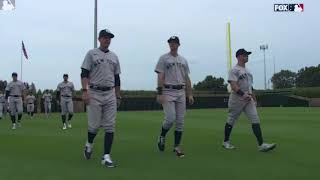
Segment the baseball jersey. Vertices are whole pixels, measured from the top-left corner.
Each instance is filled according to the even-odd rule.
[[[52,100],[52,95],[50,93],[46,93],[44,94],[43,94],[42,98],[43,98],[45,102],[51,102]]]
[[[5,97],[3,94],[0,94],[0,103],[5,103],[6,102]]]
[[[121,73],[120,66],[120,64],[117,56],[114,52],[110,51],[106,53],[102,51],[98,48],[96,48],[91,50],[86,54],[82,66],[80,67],[89,71],[89,77],[90,81],[89,84],[92,85],[104,87],[114,87],[115,83],[115,78],[114,76]]]
[[[22,81],[16,80],[18,81],[13,82],[15,81],[11,81],[7,86],[5,90],[10,92],[10,95],[13,96],[21,96],[23,91],[24,89],[25,91],[25,86]]]
[[[65,83],[65,82],[58,83],[60,84],[57,86],[57,91],[60,91],[60,96],[67,96],[72,97],[73,91],[74,91],[74,87],[73,83],[68,81],[68,82]]]
[[[34,104],[34,103],[36,99],[34,95],[28,95],[26,98],[26,103],[29,104]]]
[[[190,74],[189,66],[188,65],[187,60],[183,57],[179,55],[176,57],[172,56],[170,53],[166,53],[160,57],[155,69],[155,72],[160,73],[164,73],[165,75],[165,84],[174,85],[185,85],[186,83],[186,78],[188,74]]]
[[[244,67],[242,67],[238,65],[236,65],[229,71],[228,78],[228,82],[233,81],[237,82],[237,83],[242,91],[245,92],[252,93],[253,76],[252,75],[249,71],[249,70]]]

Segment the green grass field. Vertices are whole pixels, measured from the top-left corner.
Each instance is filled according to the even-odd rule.
[[[227,109],[188,110],[186,117],[185,132],[183,139],[183,148],[186,154],[185,158],[177,158],[172,151],[173,131],[169,131],[166,149],[164,153],[158,152],[156,142],[163,116],[162,112],[158,111],[150,112],[118,112],[116,135],[112,153],[113,160],[117,163],[118,167],[113,169],[103,167],[100,163],[103,149],[103,134],[101,130],[95,141],[94,153],[92,160],[84,160],[82,153],[83,147],[86,140],[86,114],[76,114],[73,121],[73,128],[62,132],[60,119],[58,114],[54,114],[50,120],[46,120],[43,114],[38,115],[31,121],[24,115],[22,128],[15,130],[10,129],[11,124],[8,117],[0,122],[0,180],[7,180],[98,180],[102,179],[131,180],[181,180],[192,179],[209,180],[216,179],[249,180],[253,179],[268,180],[280,179],[301,180],[313,180],[320,179],[320,175],[318,171],[320,167],[320,132],[320,108],[260,108],[259,112],[262,120],[262,127],[264,138],[267,142],[275,142],[279,145],[273,152],[265,153],[258,152],[255,138],[252,133],[250,124],[243,115],[237,123],[232,134],[232,142],[238,149],[230,151],[224,150],[221,145]]]

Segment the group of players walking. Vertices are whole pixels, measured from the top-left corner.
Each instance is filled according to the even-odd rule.
[[[32,91],[26,90],[24,83],[17,79],[18,75],[15,71],[12,75],[12,80],[6,87],[4,93],[0,90],[0,119],[6,117],[8,111],[12,124],[12,129],[14,130],[22,126],[22,121],[23,109],[23,104],[25,104],[27,115],[32,119],[34,115],[35,110],[35,106],[37,106],[37,99]],[[72,95],[74,91],[73,83],[68,81],[68,74],[63,74],[64,81],[59,84],[57,88],[57,102],[61,108],[61,117],[63,125],[62,129],[67,129],[67,127],[71,128],[72,127],[70,122],[72,118],[73,114],[73,108]],[[51,113],[52,99],[53,101],[52,94],[46,89],[42,96],[42,100],[45,114],[46,118],[50,117]]]
[[[115,167],[110,155],[114,137],[117,107],[119,107],[121,102],[120,89],[120,65],[118,57],[115,53],[109,50],[109,46],[114,35],[109,30],[105,29],[100,31],[99,36],[100,47],[88,51],[82,64],[81,69],[82,98],[87,106],[88,125],[87,134],[87,140],[84,146],[84,156],[87,160],[92,158],[94,140],[100,128],[104,129],[104,152],[101,162],[105,167]],[[174,126],[174,143],[173,152],[179,157],[184,157],[185,155],[180,145],[184,129],[186,106],[187,101],[191,106],[194,102],[190,77],[189,78],[190,71],[188,63],[186,59],[177,52],[180,46],[180,39],[176,36],[172,36],[167,40],[170,51],[160,57],[158,62],[154,70],[157,74],[157,101],[162,105],[164,113],[164,120],[160,128],[160,133],[157,142],[157,146],[160,152],[165,151],[166,137],[169,130]],[[224,139],[221,145],[226,149],[235,149],[230,140],[230,135],[234,125],[243,111],[251,122],[253,133],[257,140],[259,151],[266,152],[275,148],[276,144],[269,144],[264,142],[260,125],[260,121],[256,107],[256,99],[253,93],[253,76],[245,66],[248,61],[248,56],[252,53],[240,48],[236,53],[236,57],[238,62],[229,72],[228,78],[232,91],[230,94],[228,105],[229,109],[228,117],[224,129]],[[12,122],[12,129],[16,128],[16,124],[20,125],[22,116],[22,97],[24,89],[23,83],[17,80],[17,73],[12,74],[13,81],[9,83],[6,89],[5,98],[0,97],[2,102],[9,98],[10,115]],[[72,98],[74,90],[74,84],[68,81],[68,74],[63,74],[63,81],[57,86],[57,100],[61,107],[62,129],[71,128],[71,120],[73,116],[73,107]],[[26,100],[28,113],[32,118],[34,107],[35,97],[30,93],[25,99]],[[47,116],[50,115],[52,96],[47,91],[43,96]]]

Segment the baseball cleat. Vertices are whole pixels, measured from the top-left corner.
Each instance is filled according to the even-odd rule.
[[[68,128],[72,128],[72,127],[71,123],[68,123],[67,127],[68,125]]]
[[[93,152],[92,149],[92,145],[91,145],[87,143],[84,150],[84,155],[85,159],[89,160],[90,159]]]
[[[116,167],[114,163],[113,162],[110,157],[108,158],[103,157],[101,163],[103,165],[109,168],[113,168]]]
[[[272,144],[263,143],[263,144],[259,146],[259,151],[262,152],[267,152],[272,150],[275,149],[276,145],[277,144],[272,143]]]
[[[174,148],[173,152],[175,152],[176,156],[180,157],[181,158],[185,156],[184,152],[182,151],[183,150],[178,147],[177,147],[175,148]]]
[[[64,122],[62,129],[62,130],[66,130],[67,128],[67,126]]]
[[[12,126],[12,130],[15,130],[17,128],[15,122]]]
[[[222,146],[226,149],[231,149],[229,150],[234,149],[236,148],[228,141],[224,142],[223,142]]]
[[[165,149],[165,137],[160,136],[158,140],[158,147],[159,151],[163,152]]]

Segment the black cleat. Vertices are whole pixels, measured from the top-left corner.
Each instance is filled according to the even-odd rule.
[[[161,136],[160,136],[158,140],[158,147],[159,151],[163,152],[165,149],[165,138]]]
[[[185,156],[185,155],[181,149],[179,148],[174,148],[173,152],[175,152],[176,156],[180,157],[181,158]]]
[[[86,146],[85,145],[84,154],[85,159],[89,160],[90,159],[92,154],[92,150],[90,151],[87,150],[90,149]]]

